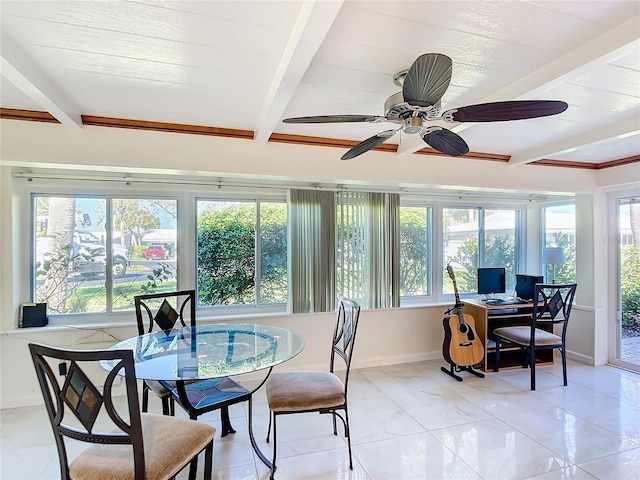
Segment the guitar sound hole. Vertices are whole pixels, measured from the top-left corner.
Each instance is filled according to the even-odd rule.
[[[468,325],[463,323],[464,324],[459,324],[459,332],[463,335],[467,335],[469,329]]]

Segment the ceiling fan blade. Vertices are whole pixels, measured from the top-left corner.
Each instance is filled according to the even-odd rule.
[[[379,133],[361,142],[353,147],[344,154],[341,158],[341,160],[349,160],[354,158],[372,149],[381,144],[396,133],[396,130],[388,130]]]
[[[413,106],[427,107],[436,104],[444,94],[448,87],[451,79],[452,71],[452,61],[448,56],[440,54],[431,53],[422,55],[416,59],[407,72],[403,84],[403,95],[404,101]]]
[[[508,101],[480,104],[463,107],[446,111],[442,115],[443,119],[448,122],[484,122],[505,121],[525,119],[541,117],[559,114],[568,108],[568,104],[562,101],[544,100],[522,100],[520,101]]]
[[[421,134],[422,138],[428,145],[442,153],[455,157],[463,155],[469,152],[469,148],[465,141],[458,135],[450,130],[439,127],[430,127],[425,129],[425,133]]]
[[[283,120],[283,123],[335,123],[358,122],[368,122],[385,121],[387,118],[371,115],[325,115],[323,116],[311,116],[287,118]]]

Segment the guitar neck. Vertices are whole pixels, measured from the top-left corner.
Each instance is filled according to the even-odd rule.
[[[456,277],[452,277],[453,287],[454,285],[455,301],[455,308],[462,308],[463,305],[460,298],[457,285],[455,278]]]

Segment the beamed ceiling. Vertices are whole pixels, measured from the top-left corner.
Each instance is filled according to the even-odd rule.
[[[520,164],[533,162],[596,169],[640,161],[640,3],[636,1],[270,1],[1,1],[2,67],[0,98],[2,118],[58,122],[70,129],[96,125],[239,137],[255,143],[274,141],[337,146],[345,149],[394,125],[386,123],[310,124],[284,124],[286,117],[341,114],[384,115],[384,99],[400,91],[392,79],[423,53],[443,53],[453,60],[452,81],[442,99],[442,110],[479,103],[523,99],[563,100],[570,105],[564,113],[551,117],[507,122],[444,124],[465,139],[470,149],[469,157]],[[377,148],[392,155],[433,154],[418,135],[398,133]],[[366,162],[367,153],[351,161]]]

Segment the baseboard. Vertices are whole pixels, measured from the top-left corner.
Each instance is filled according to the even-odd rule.
[[[571,351],[567,351],[567,358],[573,360],[589,365],[594,366],[596,365],[595,359],[592,357],[586,355]]]
[[[353,368],[357,369],[360,368],[373,368],[388,365],[392,365],[425,361],[442,359],[442,352],[438,350],[439,351],[427,352],[418,354],[414,354],[389,357],[388,356],[375,358],[370,358],[363,362],[357,362],[354,360]]]

